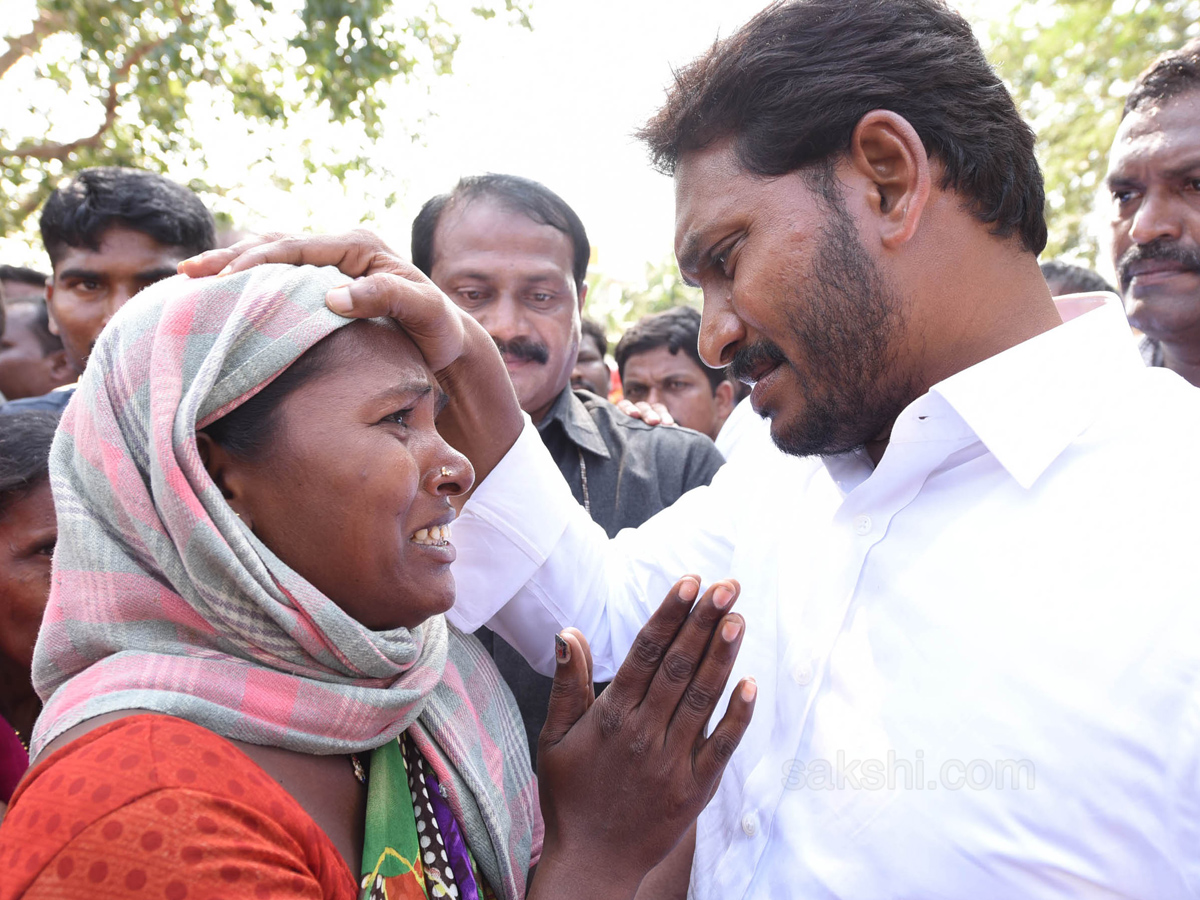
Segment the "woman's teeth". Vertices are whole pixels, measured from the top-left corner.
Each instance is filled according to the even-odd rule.
[[[437,546],[446,544],[450,541],[451,535],[451,527],[448,525],[436,526],[426,529],[421,529],[413,535],[412,540],[419,544]]]

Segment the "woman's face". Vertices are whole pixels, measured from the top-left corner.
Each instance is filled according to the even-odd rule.
[[[443,440],[433,425],[443,394],[414,344],[398,327],[366,320],[345,327],[327,338],[331,345],[321,371],[283,398],[269,445],[252,463],[225,457],[214,474],[234,509],[276,555],[349,614],[374,631],[413,626],[452,607],[456,591],[449,567],[455,556],[453,545],[429,531],[447,526],[456,516],[449,499],[469,489],[474,478],[470,463]]]
[[[55,513],[49,481],[45,478],[32,489],[8,505],[0,519],[0,653],[10,662],[26,669],[31,665],[34,646],[50,590],[51,560],[57,535]]]

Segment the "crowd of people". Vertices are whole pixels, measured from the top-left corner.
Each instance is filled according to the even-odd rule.
[[[1040,256],[1046,244],[1045,192],[1030,131],[964,20],[940,0],[781,0],[685,67],[640,136],[676,188],[676,259],[705,308],[674,307],[636,321],[615,340],[587,315],[588,236],[579,215],[543,183],[506,174],[469,175],[419,209],[407,258],[370,233],[254,236],[219,249],[213,217],[196,194],[162,174],[112,166],[72,172],[39,213],[49,272],[0,265],[0,899],[77,896],[394,898],[1200,896],[1200,614],[1191,511],[1200,489],[1190,455],[1200,418],[1200,40],[1152,60],[1129,94],[1103,177],[1111,202],[1113,287],[1092,270]]]

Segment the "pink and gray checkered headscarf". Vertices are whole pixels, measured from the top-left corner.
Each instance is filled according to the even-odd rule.
[[[437,773],[485,876],[502,897],[524,897],[526,871],[542,832],[525,736],[512,696],[478,642],[434,616],[417,628],[375,632],[358,623],[275,556],[234,514],[209,476],[199,456],[194,432],[246,401],[318,341],[350,321],[326,309],[324,295],[346,279],[334,270],[275,265],[220,278],[192,280],[179,276],[147,288],[119,312],[101,335],[54,443],[49,468],[60,529],[49,602],[34,656],[34,684],[47,703],[33,735],[34,754],[67,728],[104,712],[143,708],[181,717],[229,738],[316,754],[348,753],[378,747],[407,729]]]

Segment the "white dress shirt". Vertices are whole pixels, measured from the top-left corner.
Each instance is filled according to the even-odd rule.
[[[599,681],[611,676],[646,618],[680,574],[739,578],[746,634],[731,682],[752,674],[760,687],[753,721],[699,824],[690,895],[700,898],[828,898],[1195,897],[1200,886],[1200,393],[1170,371],[1144,368],[1117,306],[1099,307],[939,383],[900,414],[878,467],[861,452],[808,461],[748,452],[649,522],[609,541],[574,502],[531,427],[478,489],[455,526],[459,598],[451,618],[467,630],[486,622],[549,674],[555,631],[574,624],[590,638]]]
[[[770,422],[756,413],[753,409],[748,396],[736,405],[720,429],[714,442],[718,450],[728,461],[748,447],[758,448],[769,447],[777,453],[781,452],[774,445],[770,436]]]

